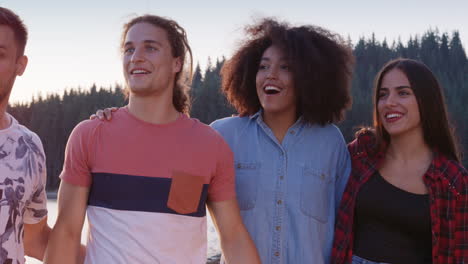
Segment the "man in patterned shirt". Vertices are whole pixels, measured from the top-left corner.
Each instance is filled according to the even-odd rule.
[[[18,16],[8,9],[0,7],[0,263],[10,263],[21,264],[25,263],[24,254],[42,260],[47,243],[50,230],[47,224],[46,193],[45,194],[46,172],[45,157],[41,141],[37,135],[18,123],[13,117],[6,112],[8,101],[16,76],[21,76],[25,70],[28,60],[24,53],[27,37],[26,27]]]

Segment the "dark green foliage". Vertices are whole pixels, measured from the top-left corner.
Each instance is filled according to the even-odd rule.
[[[37,98],[33,98],[31,103],[27,104],[18,104],[10,106],[7,111],[15,117],[19,122],[38,134],[43,144],[46,155],[48,176],[47,185],[47,190],[53,190],[57,189],[59,181],[58,177],[62,169],[64,158],[64,153],[67,140],[69,135],[74,127],[81,121],[86,119],[97,110],[112,106],[122,106],[126,103],[121,88],[117,85],[112,89],[98,89],[94,84],[89,91],[71,89],[64,92],[63,96],[53,94],[47,95],[44,99],[40,94]]]
[[[401,57],[417,59],[423,61],[436,75],[443,87],[449,112],[464,154],[464,166],[468,167],[468,108],[464,105],[468,103],[468,61],[458,32],[440,34],[437,30],[431,30],[419,37],[411,37],[406,45],[399,40],[379,43],[373,35],[368,39],[361,38],[354,47],[356,62],[352,84],[353,107],[347,114],[346,118],[339,126],[347,141],[351,141],[357,128],[361,126],[368,126],[372,124],[372,89],[374,78],[378,70],[388,61],[394,58]],[[49,190],[57,188],[63,163],[65,146],[69,135],[75,125],[100,109],[112,106],[122,106],[126,103],[121,88],[118,84],[112,89],[99,89],[95,85],[86,90],[78,89],[66,90],[62,97],[55,94],[44,97],[40,95],[28,104],[18,104],[11,106],[8,110],[18,121],[38,134],[42,140],[47,157],[48,185]],[[192,107],[191,116],[203,122],[208,124],[217,119],[235,114],[234,108],[230,107],[220,90],[221,82],[219,73],[224,62],[224,58],[212,65],[210,58],[204,74],[198,65],[194,73],[191,94],[192,98]]]
[[[347,141],[353,140],[353,132],[360,126],[367,126],[372,124],[372,114],[373,84],[376,73],[389,60],[400,57],[416,59],[425,63],[434,73],[443,87],[450,118],[456,130],[455,131],[464,153],[464,166],[468,166],[468,108],[464,107],[468,100],[468,61],[458,33],[453,31],[451,37],[446,33],[441,34],[436,30],[431,30],[419,37],[411,37],[406,45],[402,44],[400,40],[389,48],[385,41],[381,44],[372,37],[368,40],[361,38],[354,47],[354,53],[356,57],[356,61],[352,86],[353,102],[352,110],[347,113],[346,120],[339,125]]]
[[[191,116],[198,119],[204,123],[208,124],[217,119],[233,115],[235,111],[229,104],[222,93],[220,89],[221,84],[220,71],[225,59],[223,58],[221,61],[217,60],[214,66],[211,63],[210,59],[209,59],[207,68],[203,78],[202,78],[199,66],[197,66],[195,72],[193,80],[191,94],[192,92],[192,107]]]

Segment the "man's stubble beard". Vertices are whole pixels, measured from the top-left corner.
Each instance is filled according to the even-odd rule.
[[[147,86],[145,87],[140,87],[135,89],[131,89],[127,82],[125,93],[129,95],[132,94],[135,96],[140,97],[149,97],[160,96],[166,93],[167,93],[167,89],[172,89],[168,87],[165,87],[165,85],[162,85],[158,87]],[[174,87],[171,88],[174,89]]]
[[[16,76],[13,76],[13,77],[5,81],[4,80],[0,80],[0,104],[4,103],[5,100],[9,100],[8,99],[12,90],[13,86]]]

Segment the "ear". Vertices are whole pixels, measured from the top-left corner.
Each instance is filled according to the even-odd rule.
[[[24,72],[26,68],[28,61],[28,57],[24,55],[23,55],[17,59],[16,66],[16,74],[17,76],[21,76]]]
[[[182,69],[182,64],[181,59],[182,58],[178,57],[174,59],[173,66],[173,72],[176,73],[180,72]]]

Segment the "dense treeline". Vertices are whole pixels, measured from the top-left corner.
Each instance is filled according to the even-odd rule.
[[[52,94],[48,95],[44,98],[40,96],[33,98],[31,102],[27,104],[20,104],[14,105],[7,110],[11,114],[22,124],[38,134],[42,141],[46,155],[48,179],[47,182],[47,189],[52,190],[58,188],[59,181],[58,177],[62,169],[65,148],[68,137],[73,128],[81,121],[89,118],[90,114],[95,112],[98,109],[102,109],[109,106],[123,106],[125,103],[125,98],[119,85],[112,89],[98,89],[94,84],[89,90],[73,89],[64,92],[63,96]]]
[[[370,125],[372,121],[372,89],[375,76],[380,68],[389,60],[400,57],[416,59],[425,63],[436,75],[444,90],[445,99],[448,106],[449,115],[459,140],[465,153],[464,164],[468,166],[468,109],[464,106],[468,101],[468,61],[458,32],[454,32],[450,35],[446,33],[441,34],[437,31],[431,30],[419,37],[411,37],[405,45],[401,41],[393,42],[390,46],[385,40],[381,43],[375,40],[374,34],[370,39],[360,39],[354,47],[354,53],[356,60],[352,84],[353,105],[351,111],[347,112],[346,120],[339,125],[348,142],[352,139],[356,126],[363,125]]]
[[[370,39],[361,38],[353,47],[356,58],[356,64],[352,83],[353,107],[347,114],[346,120],[339,125],[347,141],[351,140],[357,127],[364,125],[370,125],[372,121],[372,88],[374,76],[384,63],[393,58],[404,57],[421,60],[431,68],[443,86],[450,115],[465,153],[464,165],[468,166],[468,109],[464,105],[468,100],[468,60],[457,31],[449,34],[432,30],[419,37],[411,37],[407,43],[396,41],[390,44],[385,40],[379,43],[373,35]],[[78,122],[87,118],[98,109],[113,106],[122,106],[126,103],[121,86],[117,85],[110,89],[98,89],[95,85],[88,90],[74,89],[66,91],[62,96],[55,94],[33,98],[30,103],[13,105],[8,110],[18,121],[37,133],[42,140],[47,157],[48,185],[49,190],[57,188],[59,180],[58,176],[62,168],[66,142],[71,131]],[[209,60],[207,69],[203,73],[198,65],[195,69],[191,93],[193,100],[191,115],[208,124],[214,120],[222,117],[229,116],[235,113],[219,90],[221,80],[219,73],[225,58],[213,64]]]

